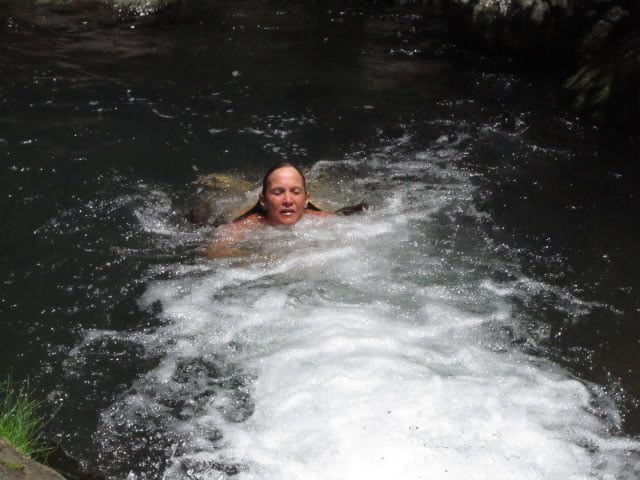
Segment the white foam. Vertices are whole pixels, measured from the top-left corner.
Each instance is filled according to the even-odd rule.
[[[152,281],[140,302],[144,307],[160,303],[166,324],[144,339],[164,357],[159,366],[138,380],[130,392],[102,416],[110,430],[154,412],[164,432],[181,435],[164,478],[226,479],[225,469],[239,479],[552,479],[631,478],[640,446],[636,440],[615,435],[594,402],[598,387],[583,382],[550,361],[524,353],[496,333],[495,325],[517,325],[508,303],[514,285],[498,285],[477,273],[480,267],[500,261],[489,254],[471,257],[455,250],[444,235],[457,215],[475,215],[463,171],[434,173],[433,167],[412,160],[405,169],[401,163],[380,167],[377,178],[390,195],[364,217],[308,219],[289,229],[270,228],[255,234],[246,244],[255,248],[251,263],[205,262],[196,269],[173,267],[173,279]],[[385,180],[394,172],[405,176],[420,173],[441,179],[437,189],[416,191],[410,184]],[[164,406],[173,401],[183,406],[179,415]],[[446,220],[433,220],[444,211],[450,213]],[[143,475],[143,467],[131,475]]]

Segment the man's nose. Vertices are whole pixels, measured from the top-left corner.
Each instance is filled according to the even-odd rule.
[[[287,204],[291,204],[292,202],[292,198],[291,194],[287,193],[285,193],[283,201]]]

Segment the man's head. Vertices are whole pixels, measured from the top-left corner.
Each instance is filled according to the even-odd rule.
[[[263,187],[259,197],[260,205],[265,209],[267,222],[273,225],[290,225],[299,221],[302,217],[307,206],[309,195],[306,190],[306,184],[304,176],[298,168],[288,163],[283,163],[269,170],[263,180]]]

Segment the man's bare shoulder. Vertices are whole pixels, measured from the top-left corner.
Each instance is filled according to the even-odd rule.
[[[226,228],[231,231],[242,231],[254,229],[265,224],[264,219],[262,215],[256,213],[238,220],[231,224],[225,225]]]
[[[214,239],[206,248],[206,255],[210,258],[220,258],[243,255],[244,251],[233,246],[238,242],[242,241],[245,235],[249,232],[254,230],[264,224],[261,215],[254,214],[230,224],[226,224],[219,227],[216,231]]]

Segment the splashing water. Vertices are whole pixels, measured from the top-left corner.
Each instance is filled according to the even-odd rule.
[[[177,2],[174,0],[101,0],[105,3],[120,11],[131,12],[141,16],[148,15],[166,7],[166,6]]]
[[[491,220],[474,209],[470,173],[455,163],[460,153],[451,153],[446,167],[439,163],[442,155],[428,151],[406,156],[384,152],[367,159],[317,163],[308,174],[311,182],[340,201],[365,195],[374,208],[363,216],[304,219],[290,229],[267,228],[248,237],[244,246],[252,253],[246,258],[162,265],[140,300],[141,307],[156,312],[164,321],[157,330],[126,334],[127,340],[140,345],[160,360],[103,413],[99,433],[103,461],[114,471],[130,471],[129,478],[201,479],[465,479],[636,478],[640,442],[614,434],[620,415],[601,387],[586,383],[545,358],[527,353],[515,339],[525,320],[514,315],[509,299],[517,287],[498,278],[518,277],[517,267],[493,251],[480,226]],[[158,216],[141,213],[139,219],[151,218],[156,232]],[[589,308],[575,299],[576,308]],[[85,341],[94,341],[95,331]]]

